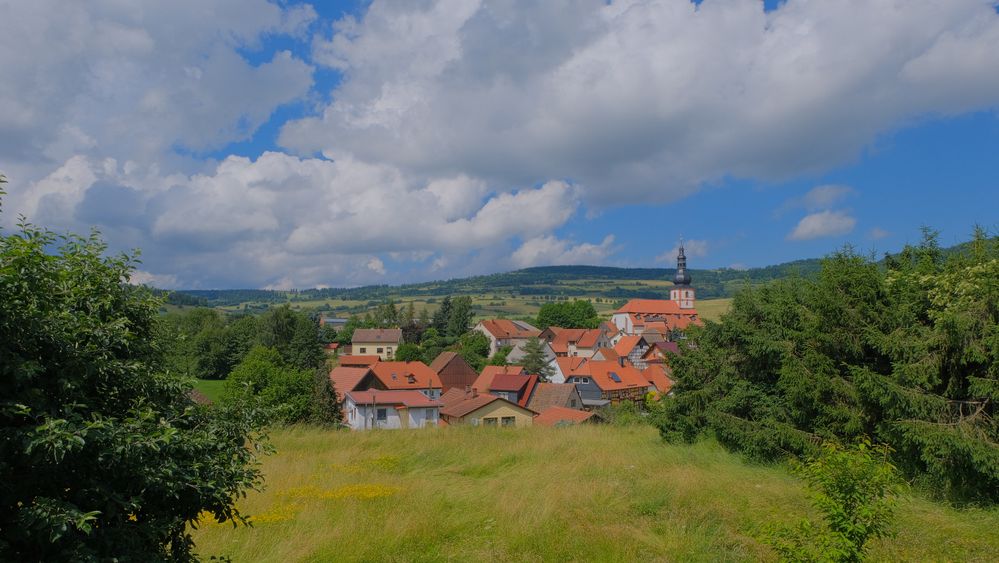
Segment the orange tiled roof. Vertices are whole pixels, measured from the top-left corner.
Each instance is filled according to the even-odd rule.
[[[438,407],[442,406],[441,402],[430,399],[421,392],[412,390],[368,390],[366,391],[351,391],[346,393],[356,404],[395,405],[400,405],[409,408]]]
[[[563,375],[567,378],[576,375],[588,375],[588,369],[586,368],[587,362],[587,358],[579,357],[557,357],[556,361]]]
[[[635,335],[631,336],[625,336],[620,339],[614,349],[615,352],[620,356],[627,357],[639,342],[643,338],[639,335]]]
[[[682,312],[679,306],[676,302],[669,300],[641,299],[631,299],[615,313],[633,313],[649,315],[673,314]]]
[[[382,329],[365,329],[357,328],[352,335],[352,342],[363,343],[374,343],[397,344],[402,342],[402,332],[400,328]]]
[[[638,369],[630,365],[620,366],[618,362],[606,361],[590,361],[589,366],[589,375],[596,385],[603,391],[609,391],[649,387],[649,382]]]
[[[662,394],[668,393],[673,385],[672,381],[663,365],[659,364],[653,364],[648,366],[642,373],[646,380],[654,386]]]
[[[340,357],[339,364],[346,367],[352,367],[369,366],[376,363],[381,359],[376,355],[345,355]]]
[[[587,420],[594,416],[594,413],[588,412],[557,406],[553,406],[546,409],[539,414],[534,419],[534,423],[546,426],[554,426],[560,423],[578,424]]]
[[[343,400],[344,394],[347,392],[352,391],[371,370],[367,367],[350,367],[340,366],[333,369],[329,375],[330,379],[333,384],[339,400]]]
[[[519,321],[517,322],[505,319],[493,319],[491,320],[483,320],[481,323],[484,329],[498,339],[524,339],[532,337],[538,337],[541,331],[530,325]]]
[[[431,389],[442,389],[442,384],[438,375],[425,364],[418,361],[410,362],[377,362],[371,366],[371,370],[387,389],[397,390],[408,389],[414,390]]]

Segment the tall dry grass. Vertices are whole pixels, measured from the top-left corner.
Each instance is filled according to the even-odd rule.
[[[586,426],[555,429],[452,428],[408,431],[330,432],[304,427],[276,431],[273,437],[279,453],[265,460],[266,491],[250,495],[240,506],[256,517],[253,529],[206,523],[194,534],[202,555],[226,555],[237,561],[634,561],[761,560],[773,555],[758,539],[765,523],[789,522],[811,513],[803,486],[781,468],[747,464],[712,443],[683,446],[664,446],[653,429]],[[871,555],[882,560],[992,560],[999,551],[999,511],[958,511],[918,498],[905,498],[900,509],[898,538],[877,543]]]

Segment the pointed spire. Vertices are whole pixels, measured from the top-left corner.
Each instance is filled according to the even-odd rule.
[[[678,251],[677,262],[677,270],[674,279],[674,285],[681,286],[689,286],[691,282],[691,278],[689,274],[686,270],[686,258],[683,243],[683,239],[681,238]]]

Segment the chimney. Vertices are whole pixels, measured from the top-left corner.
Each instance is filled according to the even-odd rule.
[[[476,398],[478,396],[478,392],[476,388],[472,388],[472,398]]]

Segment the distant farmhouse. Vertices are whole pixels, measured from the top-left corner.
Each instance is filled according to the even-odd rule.
[[[391,360],[402,341],[402,330],[398,328],[382,329],[359,329],[354,330],[352,341],[352,353],[359,355],[376,355],[382,360]]]
[[[528,339],[539,338],[541,331],[527,322],[502,319],[480,321],[473,329],[486,335],[490,342],[489,356],[494,355],[503,346],[517,347],[526,343]]]

